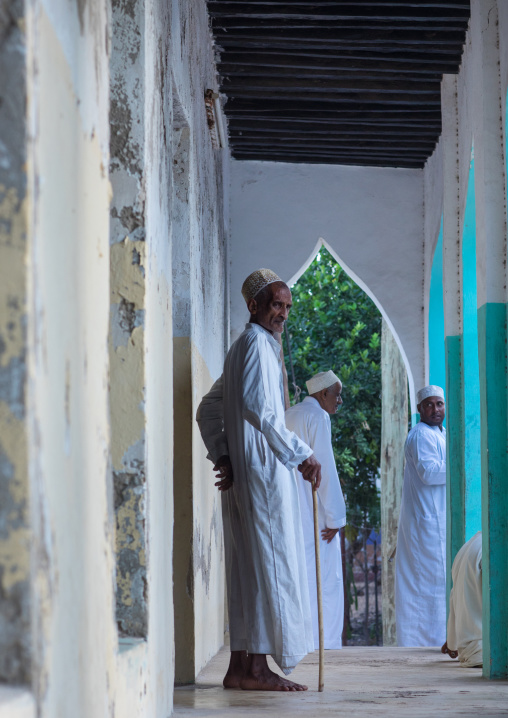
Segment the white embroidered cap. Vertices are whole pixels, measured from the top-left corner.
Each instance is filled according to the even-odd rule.
[[[429,397],[434,396],[440,397],[444,399],[444,392],[442,388],[436,385],[428,385],[417,392],[417,403],[419,404],[425,399]]]
[[[324,372],[319,372],[306,382],[307,389],[310,395],[332,386],[340,380],[332,370]]]
[[[268,285],[275,282],[283,280],[270,269],[263,268],[254,271],[247,277],[242,286],[241,292],[246,302],[248,302],[253,298],[263,289]]]

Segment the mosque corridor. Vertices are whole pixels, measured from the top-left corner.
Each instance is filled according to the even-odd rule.
[[[176,688],[174,696],[174,715],[200,718],[248,716],[252,718],[270,715],[279,717],[305,715],[316,717],[339,714],[349,717],[386,716],[393,718],[410,715],[414,718],[428,718],[433,715],[446,716],[474,716],[484,718],[495,718],[508,715],[508,681],[487,681],[482,678],[481,669],[461,668],[458,662],[441,655],[438,650],[426,648],[348,647],[340,651],[326,651],[325,690],[321,694],[317,692],[318,661],[316,652],[302,661],[290,678],[310,686],[307,693],[284,694],[263,692],[224,691],[221,682],[227,665],[229,653],[225,646],[199,675],[195,686]]]

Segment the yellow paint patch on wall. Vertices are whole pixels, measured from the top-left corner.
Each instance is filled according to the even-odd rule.
[[[137,553],[141,565],[146,565],[146,559],[141,534],[137,526],[137,512],[138,502],[137,498],[132,491],[129,500],[124,502],[119,508],[116,515],[118,527],[116,544],[117,546],[117,551],[128,548]]]
[[[30,532],[28,528],[29,499],[27,465],[27,444],[25,428],[23,422],[14,417],[5,402],[0,402],[0,443],[2,452],[13,469],[13,476],[8,486],[9,497],[14,507],[7,519],[7,537],[0,539],[0,564],[3,568],[2,584],[3,590],[9,590],[17,583],[28,579],[30,575]]]
[[[24,334],[24,323],[26,307],[26,236],[27,224],[26,199],[20,202],[17,190],[0,185],[0,325],[0,367],[6,367],[12,359],[21,356],[24,352],[25,339]]]
[[[143,272],[145,265],[145,255],[146,245],[144,241],[132,241],[127,237],[121,242],[116,243],[111,246],[111,304],[118,304],[123,299],[134,304],[136,309],[144,309],[145,301],[145,280]]]
[[[144,399],[144,327],[137,327],[133,330],[126,346],[120,346],[110,352],[110,386],[112,437],[111,453],[114,470],[119,471],[124,468],[123,459],[126,451],[139,440],[143,437],[145,425],[145,416],[142,406]]]
[[[130,606],[133,604],[133,600],[131,596],[131,577],[129,572],[124,575],[118,572],[116,580],[118,599],[126,606]]]

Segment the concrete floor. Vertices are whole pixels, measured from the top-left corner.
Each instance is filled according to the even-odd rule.
[[[484,680],[480,669],[461,668],[459,663],[441,655],[438,649],[420,648],[385,648],[347,647],[340,651],[325,651],[325,688],[323,693],[317,693],[318,664],[317,653],[310,654],[289,677],[310,687],[306,693],[282,693],[254,692],[223,690],[221,683],[229,658],[229,650],[224,647],[199,676],[195,686],[176,688],[174,697],[175,715],[199,717],[271,716],[296,718],[300,715],[318,717],[339,714],[345,718],[373,716],[420,718],[456,716],[478,716],[484,718],[495,718],[508,715],[508,681],[492,682]]]

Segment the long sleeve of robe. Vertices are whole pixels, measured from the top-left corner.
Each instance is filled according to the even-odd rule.
[[[466,667],[482,666],[483,659],[482,654],[482,532],[477,532],[460,550],[455,557],[452,568],[453,587],[450,594],[448,623],[447,630],[447,642],[449,650],[457,650],[460,663]]]
[[[446,431],[420,422],[409,432],[405,447],[406,460],[397,541],[396,566],[395,576],[397,641],[399,646],[440,646],[445,642],[446,628]]]
[[[252,653],[270,654],[286,675],[309,652],[314,650],[306,573],[304,544],[300,522],[298,491],[293,469],[312,454],[312,450],[285,426],[280,349],[278,342],[260,326],[248,323],[245,330],[228,352],[222,377],[200,404],[197,417],[202,437],[213,462],[226,452],[231,460],[234,478],[233,487],[222,495],[222,499],[231,650],[247,650]]]
[[[317,400],[312,397],[306,397],[304,401],[286,410],[286,425],[310,446],[321,465],[321,484],[318,490],[318,512],[320,533],[324,528],[342,528],[346,522],[346,508],[337,472],[331,439],[331,424],[329,414],[321,408]],[[322,580],[324,643],[325,649],[338,649],[342,647],[342,636],[344,608],[343,578],[339,535],[337,534],[330,543],[320,539],[320,553]],[[316,650],[319,646],[314,537],[312,486],[297,474],[302,525],[304,536],[310,599],[313,623],[314,643]]]

